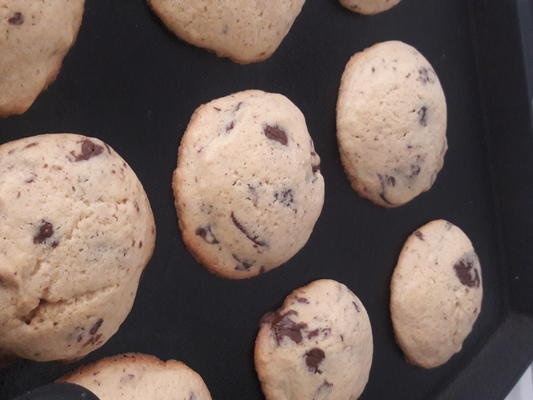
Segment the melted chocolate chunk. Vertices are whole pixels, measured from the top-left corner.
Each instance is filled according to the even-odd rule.
[[[281,144],[287,146],[288,142],[288,139],[286,134],[284,130],[283,130],[277,126],[266,125],[263,131],[263,132],[268,139],[279,142]]]
[[[424,234],[423,236],[422,232],[419,231],[415,231],[414,234],[417,238],[423,241],[424,241]]]
[[[234,111],[235,112],[239,111],[243,103],[242,101],[238,103],[235,108]]]
[[[82,347],[85,347],[89,345],[93,345],[95,344],[101,339],[102,335],[103,334],[98,334],[94,336],[92,336],[84,343]]]
[[[73,152],[70,153],[74,156],[76,162],[89,160],[91,158],[97,156],[103,152],[104,148],[101,146],[87,139],[82,141],[81,150],[81,154],[76,154]]]
[[[261,266],[259,270],[259,274],[264,274],[262,273],[266,272],[266,270],[264,266]]]
[[[24,22],[24,17],[22,13],[20,12],[16,12],[8,19],[8,23],[12,25],[22,25]]]
[[[202,237],[206,243],[210,244],[219,244],[219,242],[213,233],[211,227],[211,225],[208,225],[204,227],[198,227],[195,232],[196,235]]]
[[[480,285],[480,279],[478,270],[474,266],[474,261],[470,255],[465,256],[455,263],[453,267],[458,278],[463,285],[469,287],[474,287],[478,288]]]
[[[418,112],[418,116],[420,125],[426,127],[427,125],[427,112],[428,110],[426,106],[422,106],[419,110]]]
[[[47,239],[51,237],[54,233],[53,225],[50,223],[44,220],[42,220],[40,225],[39,230],[33,239],[34,244],[43,244],[46,240]]]
[[[39,145],[35,142],[31,142],[33,143],[30,143],[23,148],[27,149],[25,148],[29,148]]]
[[[92,335],[96,334],[99,329],[101,326],[103,322],[103,319],[101,318],[96,321],[96,322],[91,328],[89,332]]]
[[[356,302],[352,301],[352,303],[354,307],[357,312],[360,312],[360,309]]]
[[[292,189],[287,189],[279,192],[275,192],[274,195],[274,202],[278,202],[287,207],[291,207],[293,205],[294,201],[294,193]]]
[[[314,348],[309,351],[305,353],[305,361],[309,371],[320,374],[323,372],[318,369],[318,367],[325,357],[325,354],[323,350],[318,348]]]
[[[267,314],[262,318],[261,323],[270,323],[273,333],[278,345],[283,341],[283,337],[287,337],[296,343],[301,343],[303,339],[301,330],[307,328],[307,324],[303,323],[297,323],[290,319],[290,315],[297,315],[297,311],[291,310],[282,315],[277,312],[272,312]]]
[[[238,221],[233,212],[231,214],[231,218],[234,225],[251,241],[256,245],[258,246],[262,246],[263,247],[268,245],[264,242],[265,241],[260,240],[258,236],[250,234],[242,224]]]

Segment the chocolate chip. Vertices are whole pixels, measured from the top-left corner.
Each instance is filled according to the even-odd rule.
[[[33,240],[34,244],[43,244],[46,240],[47,239],[51,237],[54,233],[53,225],[50,223],[44,220],[42,220],[39,229],[37,233],[34,237]]]
[[[195,232],[196,235],[201,237],[209,244],[219,244],[219,242],[213,233],[211,227],[211,225],[207,225],[203,227],[198,227]]]
[[[319,329],[315,329],[315,330],[309,332],[307,336],[309,340],[310,339],[314,337],[318,336],[320,330]]]
[[[81,150],[81,154],[76,154],[72,151],[71,153],[74,157],[76,162],[88,160],[93,157],[97,156],[103,152],[103,147],[87,139],[82,141]]]
[[[258,236],[250,234],[244,226],[238,220],[235,216],[233,212],[231,214],[231,219],[234,225],[251,241],[256,245],[258,246],[262,246],[263,247],[268,245],[264,242],[265,241],[260,240]]]
[[[266,270],[264,266],[261,266],[259,270],[259,274],[264,274],[262,273],[266,272]]]
[[[293,205],[294,201],[294,193],[292,189],[286,189],[279,192],[275,192],[274,195],[274,202],[278,202],[287,207],[291,207]]]
[[[243,103],[242,101],[238,103],[235,108],[234,111],[235,112],[239,111]]]
[[[313,174],[314,174],[319,171],[320,171],[320,164],[316,164],[318,165],[312,165],[312,170]]]
[[[382,186],[386,186],[385,185],[394,187],[396,183],[396,181],[395,177],[387,175],[384,175],[378,174],[378,177]]]
[[[97,343],[100,339],[102,336],[102,334],[97,334],[96,336],[92,336],[84,343],[82,347],[85,347],[89,345],[93,345]]]
[[[357,312],[360,312],[360,309],[356,302],[352,301],[352,303],[354,307]]]
[[[325,354],[323,350],[318,348],[314,348],[305,353],[305,361],[309,371],[320,374],[323,372],[318,369],[318,367],[325,357]]]
[[[287,146],[288,142],[288,139],[286,134],[284,130],[283,130],[277,126],[266,125],[264,128],[263,132],[268,139],[279,142],[281,144]]]
[[[414,234],[417,238],[423,241],[424,241],[424,234],[423,236],[422,232],[419,231],[415,231]]]
[[[8,20],[9,24],[14,25],[22,25],[24,22],[24,17],[22,13],[20,12],[15,12]]]
[[[418,116],[420,125],[426,127],[427,125],[427,112],[428,110],[426,106],[422,106],[419,110],[418,112]]]
[[[235,123],[235,121],[230,122],[227,126],[226,125],[225,131],[228,132],[234,129]]]
[[[23,148],[27,149],[25,148],[30,148],[38,145],[39,144],[35,142],[31,142],[33,143],[30,143]]]
[[[309,302],[307,298],[306,298],[295,296],[295,300],[300,303],[307,304],[309,304]]]
[[[431,75],[435,73],[432,70],[425,67],[421,67],[418,72],[419,76],[418,75],[417,81],[419,81],[424,85],[429,83],[433,84],[435,81],[433,77]]]
[[[262,318],[261,323],[270,323],[273,333],[278,345],[282,342],[283,337],[287,337],[296,343],[301,343],[303,338],[301,331],[307,327],[307,324],[303,323],[297,323],[290,319],[290,315],[297,315],[297,311],[290,310],[282,315],[277,312],[269,313]]]
[[[240,259],[236,254],[232,254],[232,256],[239,264],[235,266],[235,270],[240,271],[247,271],[252,267],[255,262],[253,261],[251,262]]]
[[[480,285],[480,279],[478,270],[474,266],[475,261],[472,256],[472,255],[468,254],[464,256],[459,260],[455,263],[453,267],[458,278],[463,285],[469,287],[474,287],[478,288]]]
[[[408,174],[408,178],[411,179],[419,175],[421,169],[420,165],[416,164],[412,164],[410,167],[410,173]]]
[[[218,112],[219,112],[222,110],[218,107],[214,107],[212,108]]]
[[[101,326],[103,322],[103,319],[101,318],[96,321],[96,322],[91,328],[89,332],[92,335],[96,334],[99,329]]]

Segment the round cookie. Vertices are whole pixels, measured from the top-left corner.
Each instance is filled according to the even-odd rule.
[[[307,400],[336,400],[357,399],[363,391],[368,380],[373,354],[373,340],[370,322],[363,304],[345,285],[332,280],[318,280],[296,290],[286,298],[282,307],[275,312],[266,314],[262,319],[255,346],[255,365],[266,400],[290,399]]]
[[[444,220],[437,220],[429,223],[414,232],[407,240],[402,250],[392,278],[390,308],[396,338],[408,361],[413,364],[426,368],[432,368],[444,364],[454,354],[461,350],[463,342],[470,332],[480,312],[483,290],[480,264],[471,242],[460,228]]]
[[[74,42],[81,24],[84,7],[84,0],[0,0],[0,65],[0,117],[23,113],[30,107],[41,91],[54,81],[61,67],[63,59]]]
[[[251,277],[279,266],[287,261],[305,245],[321,212],[324,198],[324,181],[319,169],[320,159],[316,153],[303,116],[299,109],[284,96],[257,91],[245,91],[212,101],[198,108],[192,117],[180,144],[177,168],[174,173],[173,186],[177,211],[184,241],[195,257],[211,271],[226,278],[239,279]]]
[[[361,14],[368,15],[372,15],[380,13],[384,11],[388,10],[398,4],[401,0],[339,0],[342,5],[346,8],[354,12]]]
[[[153,356],[142,354],[124,354],[117,356],[106,358],[85,366],[63,377],[57,381],[71,383],[79,385],[91,391],[102,400],[212,400],[209,391],[200,375],[181,362],[171,360],[164,362]]]
[[[383,207],[396,207],[405,204],[423,192],[430,189],[443,165],[447,144],[446,135],[447,113],[445,97],[436,74],[426,59],[413,47],[398,41],[390,41],[377,44],[353,56],[346,66],[342,79],[337,106],[337,135],[342,163],[354,189],[362,196]]]
[[[182,39],[193,45],[207,49],[214,52],[221,57],[227,57],[238,63],[247,63],[263,61],[273,54],[289,31],[304,4],[305,0],[262,0],[258,1],[242,0],[147,0],[151,7],[169,29]]]
[[[98,139],[72,134],[51,134],[31,137],[0,145],[0,295],[0,349],[20,357],[40,361],[77,359],[102,346],[118,329],[132,307],[141,273],[152,255],[155,239],[154,220],[147,196],[135,174],[122,158],[107,145]]]

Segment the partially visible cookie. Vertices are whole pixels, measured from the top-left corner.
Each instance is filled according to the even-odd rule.
[[[223,277],[235,279],[249,278],[277,267],[289,260],[305,245],[321,212],[324,198],[324,181],[319,169],[320,159],[315,150],[301,111],[285,96],[258,91],[245,91],[212,101],[198,108],[192,117],[180,145],[177,165],[173,179],[175,201],[184,242],[196,258],[211,271]]]
[[[266,400],[292,399],[305,400],[334,400],[357,399],[363,391],[367,382],[372,361],[373,349],[372,331],[367,313],[361,301],[344,285],[332,280],[318,280],[296,290],[286,298],[282,307],[275,312],[266,314],[262,319],[255,346],[255,365]]]
[[[245,0],[147,0],[152,8],[170,30],[182,39],[193,45],[204,48],[214,52],[221,57],[227,57],[238,63],[248,63],[262,61],[270,57],[276,50],[289,31],[304,4],[305,0],[267,0],[255,1]]]
[[[61,67],[63,59],[75,40],[81,24],[84,7],[84,0],[0,0],[0,117],[24,113],[32,104],[41,91],[54,81]]]
[[[401,0],[339,0],[342,5],[348,9],[355,12],[360,13],[358,14],[372,15],[388,10],[398,4]]]
[[[76,384],[86,388],[98,396],[100,400],[211,400],[210,393],[201,376],[181,362],[171,360],[164,362],[155,357],[149,355],[132,353],[106,358],[85,366],[59,379],[58,381]]]
[[[377,44],[353,56],[346,66],[342,79],[337,106],[337,134],[342,162],[352,186],[359,194],[384,207],[396,207],[405,204],[423,192],[430,189],[443,165],[447,144],[446,134],[447,116],[446,100],[437,76],[430,64],[415,48],[398,41],[390,41]]]
[[[103,345],[118,329],[128,314],[134,301],[140,276],[153,252],[155,240],[154,220],[147,196],[135,173],[112,148],[98,139],[72,134],[51,134],[30,137],[3,144],[0,148],[0,339],[0,352],[37,361],[66,360],[78,359]]]
[[[481,267],[477,256],[470,240],[460,228],[444,220],[435,220],[416,230],[405,243],[392,278],[390,307],[396,338],[410,363],[429,369],[444,364],[454,354],[461,350],[463,342],[470,332],[480,312],[483,292]]]

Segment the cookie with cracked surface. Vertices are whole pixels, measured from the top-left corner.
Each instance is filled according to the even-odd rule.
[[[76,384],[86,388],[91,391],[102,400],[198,400],[211,400],[210,393],[201,376],[183,363],[174,360],[164,361],[150,355],[130,353],[106,358],[85,366],[59,379],[58,381]]]
[[[390,41],[377,44],[353,56],[347,65],[342,78],[337,107],[337,135],[342,163],[353,188],[362,196],[383,207],[395,207],[403,205],[422,193],[430,189],[443,165],[447,144],[446,134],[447,114],[445,97],[437,76],[430,64],[416,49],[402,42]]]
[[[432,368],[442,365],[461,349],[464,341],[469,334],[480,312],[483,292],[481,266],[471,242],[462,230],[449,222],[442,220],[435,220],[420,228],[409,237],[402,250],[392,278],[390,308],[396,339],[410,363],[426,368]]]
[[[284,96],[260,91],[244,91],[212,101],[198,108],[194,114],[181,141],[173,183],[176,207],[184,242],[196,258],[212,272],[227,278],[237,279],[248,278],[270,270],[286,262],[305,245],[321,212],[324,198],[324,181],[319,169],[320,160],[307,129],[305,118],[297,107]]]
[[[373,354],[373,340],[370,322],[364,306],[354,293],[344,285],[332,280],[318,280],[296,290],[286,298],[282,307],[275,312],[269,313],[262,318],[255,346],[255,365],[266,400],[288,399],[295,400],[327,400],[357,399],[363,391],[368,380]]]
[[[0,347],[19,357],[40,361],[78,359],[103,345],[117,330],[131,309],[141,273],[151,256],[155,240],[154,220],[147,196],[135,174],[122,158],[110,147],[98,139],[72,134],[50,134],[30,137],[0,145],[0,305]]]
[[[241,0],[147,0],[151,7],[169,29],[182,39],[191,44],[214,52],[221,57],[227,57],[238,63],[247,63],[263,61],[271,56],[277,49],[289,31],[304,5],[305,0],[261,0],[257,1]]]
[[[401,0],[339,0],[343,6],[351,11],[366,15],[374,15],[390,9],[398,4]]]
[[[75,41],[81,24],[84,7],[84,0],[0,0],[0,68],[0,117],[23,113],[30,107],[37,97],[58,75],[63,59]]]

